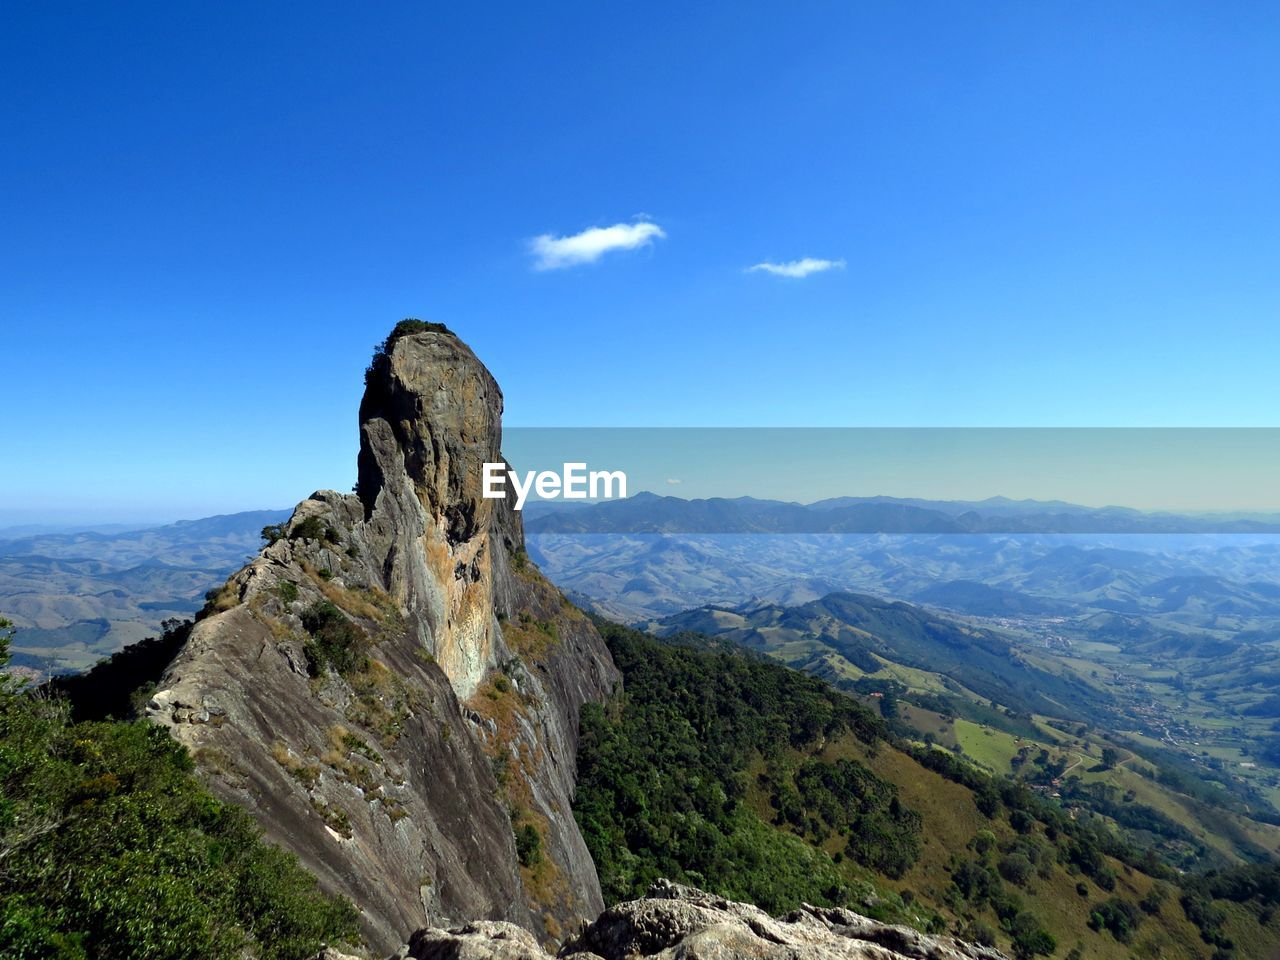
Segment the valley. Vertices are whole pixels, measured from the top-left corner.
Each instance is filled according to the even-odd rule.
[[[945,686],[958,684],[968,701],[994,700],[1002,707],[1059,718],[1085,717],[1180,780],[1208,784],[1206,798],[1231,797],[1252,814],[1271,817],[1280,799],[1280,608],[1275,599],[1280,576],[1280,548],[1270,536],[980,536],[976,535],[556,534],[531,535],[531,553],[577,601],[615,620],[723,633],[840,683],[890,679],[919,694],[957,696]],[[843,590],[879,604],[905,600],[944,633],[973,632],[964,642],[967,663],[956,661],[954,646],[929,642],[926,631],[881,651],[833,628],[818,607]],[[797,630],[791,610],[808,608],[813,622]]]
[[[1032,733],[1019,734],[921,707],[904,695],[889,711],[879,691],[845,698],[828,686],[805,680],[725,638],[680,631],[661,639],[597,620],[624,678],[625,699],[584,713],[581,776],[574,809],[598,865],[607,898],[633,896],[658,874],[785,910],[799,903],[850,903],[869,915],[931,931],[951,928],[969,940],[998,946],[1015,957],[1178,957],[1225,956],[1262,957],[1280,946],[1268,898],[1206,896],[1194,875],[1178,868],[1179,857],[1217,865],[1220,877],[1255,877],[1244,888],[1270,890],[1272,866],[1250,866],[1232,841],[1252,834],[1275,846],[1280,831],[1204,807],[1146,779],[1152,768],[1095,734],[1059,730],[1044,716],[1017,720]]]
[[[1000,949],[1016,957],[1259,957],[1280,946],[1274,923],[1280,838],[1277,662],[1280,554],[1269,533],[716,533],[536,532],[550,516],[582,525],[601,504],[521,520],[513,502],[482,495],[479,464],[498,462],[499,390],[471,352],[440,326],[406,320],[378,348],[365,381],[360,478],[353,495],[321,490],[287,515],[267,510],[126,532],[35,534],[0,542],[0,607],[16,616],[12,665],[68,697],[68,712],[41,734],[50,741],[156,735],[200,777],[182,784],[259,819],[265,839],[289,847],[307,873],[281,873],[284,885],[314,875],[297,909],[325,911],[303,936],[326,926],[354,937],[348,898],[359,907],[359,938],[380,949],[454,911],[505,917],[561,946],[569,927],[603,906],[683,883],[780,914],[806,903]],[[838,502],[818,511],[982,527],[1043,523],[1033,505],[957,505]],[[460,370],[472,386],[467,405],[433,410],[399,435],[388,424]],[[753,501],[714,510],[726,527],[760,524],[805,511]],[[422,451],[441,449],[476,466],[455,476],[429,472]],[[74,810],[81,767],[70,765],[55,801]],[[608,502],[638,525],[654,497]],[[111,803],[128,804],[137,786],[108,781]],[[1055,504],[1055,525],[1099,520]],[[11,719],[39,704],[8,688]],[[1150,522],[1123,512],[1101,518],[1136,528]],[[460,787],[442,795],[429,778],[442,774]],[[133,746],[107,767],[133,764]],[[67,908],[95,916],[82,897]],[[25,751],[26,777],[41,751]]]
[[[0,37],[5,82],[2,467],[0,471],[0,960],[1280,960],[1280,272],[1280,4],[1021,4],[253,4],[8,4]]]
[[[84,669],[128,645],[161,633],[165,622],[191,618],[202,606],[207,593],[260,548],[262,527],[287,519],[288,511],[261,510],[132,530],[105,532],[32,533],[24,530],[0,531],[0,609],[16,626],[12,663],[35,679]]]

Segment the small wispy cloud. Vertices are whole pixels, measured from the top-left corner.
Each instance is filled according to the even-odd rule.
[[[682,480],[678,478],[666,478],[665,482],[669,485],[678,485],[682,483]]]
[[[822,259],[806,257],[798,260],[783,262],[762,262],[747,268],[747,272],[764,272],[778,276],[795,279],[803,278],[815,273],[844,268],[846,262],[842,259]]]
[[[535,268],[539,270],[553,270],[597,261],[607,252],[615,250],[631,250],[650,245],[655,240],[665,238],[666,234],[657,224],[647,220],[640,220],[633,223],[621,223],[606,227],[593,227],[576,234],[565,236],[541,235],[530,241],[530,250],[535,258]]]

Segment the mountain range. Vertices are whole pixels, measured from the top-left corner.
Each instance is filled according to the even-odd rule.
[[[0,608],[18,627],[14,648],[14,663],[43,674],[83,669],[124,646],[161,632],[164,620],[188,618],[202,607],[205,592],[220,583],[260,547],[262,527],[288,519],[289,511],[264,509],[138,529],[31,533],[0,540]]]
[[[733,602],[752,595],[793,603],[843,588],[928,603],[975,615],[1061,614],[1087,609],[1159,618],[1173,627],[1235,630],[1280,618],[1280,541],[1265,535],[813,534],[543,534],[530,534],[531,550],[566,587],[603,604],[623,618],[651,617],[711,602]]]
[[[293,508],[131,531],[30,535],[4,545],[16,587],[0,600],[26,617],[17,640],[30,657],[32,631],[93,626],[72,600],[122,613],[195,614],[41,689],[68,702],[61,711],[0,681],[5,768],[0,850],[18,866],[0,872],[0,953],[18,929],[35,957],[67,943],[92,955],[143,955],[113,944],[172,939],[168,930],[117,918],[154,913],[156,898],[228,956],[313,957],[324,930],[364,942],[349,949],[414,958],[721,957],[978,960],[1055,955],[1204,957],[1209,946],[1260,956],[1280,944],[1272,929],[1280,814],[1265,787],[1276,766],[1261,741],[1280,699],[1262,695],[1272,662],[1270,544],[1256,532],[1188,558],[1049,534],[724,534],[546,533],[528,537],[514,502],[483,497],[481,464],[501,460],[502,390],[467,346],[438,325],[406,320],[379,347],[365,377],[355,492],[318,491]],[[805,507],[759,501],[701,501],[700,517],[785,530],[800,510],[822,519],[881,514],[908,524],[963,523],[1003,506],[852,501]],[[573,596],[597,610],[638,610],[648,635],[583,613]],[[1065,505],[1012,505],[1009,517],[1077,516]],[[596,512],[595,506],[530,514],[529,525]],[[1234,671],[1210,690],[1202,659]],[[626,510],[667,510],[666,498],[637,497]],[[1257,751],[1246,764],[1219,746],[1232,740]],[[1209,721],[1226,715],[1243,726],[1214,734]],[[35,614],[63,617],[63,626],[31,626]],[[213,888],[232,911],[209,910]]]
[[[1013,500],[999,496],[980,501],[938,501],[881,496],[831,498],[807,504],[744,497],[734,498],[685,499],[642,491],[628,498],[568,506],[564,504],[530,505],[527,523],[529,533],[652,533],[713,534],[755,533],[1050,534],[1280,534],[1280,516],[1186,515],[1164,512],[1145,512],[1123,507],[1092,508],[1058,501]]]

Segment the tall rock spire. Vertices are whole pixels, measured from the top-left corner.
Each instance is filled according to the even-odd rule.
[[[189,747],[216,792],[249,808],[271,839],[295,851],[328,890],[349,895],[362,910],[366,937],[376,950],[393,950],[413,929],[453,919],[504,918],[552,942],[603,907],[595,871],[571,813],[579,707],[606,697],[619,679],[596,629],[525,559],[521,526],[509,503],[480,496],[481,463],[500,460],[502,393],[467,345],[434,324],[401,323],[374,357],[361,406],[357,494],[320,491],[301,503],[277,537],[217,592],[156,687],[147,712]],[[537,834],[540,856],[519,861],[514,831]]]
[[[418,640],[435,658],[461,699],[472,697],[487,671],[496,665],[497,614],[510,613],[496,595],[495,580],[508,580],[507,551],[524,545],[517,515],[503,502],[481,497],[482,464],[501,460],[502,393],[491,375],[466,345],[444,330],[410,331],[389,337],[369,367],[360,414],[361,441],[357,487],[367,522],[375,528],[376,553],[388,592],[407,610]]]

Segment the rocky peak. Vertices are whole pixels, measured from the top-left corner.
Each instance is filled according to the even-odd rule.
[[[495,665],[497,616],[510,614],[509,591],[498,589],[508,581],[503,561],[511,551],[524,548],[518,516],[506,502],[481,497],[482,464],[501,461],[502,393],[494,379],[468,346],[442,328],[418,330],[407,320],[383,344],[366,374],[366,391],[360,407],[360,447],[357,489],[366,519],[387,542],[382,571],[388,592],[410,613],[411,626],[423,646],[431,652],[463,700],[473,695],[486,672]]]
[[[146,712],[189,748],[215,792],[248,808],[271,839],[294,851],[327,889],[349,896],[362,911],[366,938],[375,950],[392,950],[410,930],[458,919],[509,921],[549,944],[602,908],[598,879],[571,813],[579,707],[609,695],[619,676],[595,628],[526,560],[518,516],[507,503],[480,497],[481,463],[500,459],[502,391],[468,347],[441,327],[402,323],[378,352],[367,374],[361,412],[357,495],[321,490],[302,502],[262,552],[217,590],[162,676]]]
[[[357,488],[368,515],[373,514],[379,494],[388,488],[394,497],[403,482],[410,483],[429,513],[446,519],[446,531],[453,543],[471,539],[484,526],[491,503],[480,496],[481,464],[500,459],[503,398],[497,383],[469,347],[443,329],[414,332],[412,327],[406,333],[391,336],[379,349],[366,373],[366,389],[360,408],[361,440]]]

